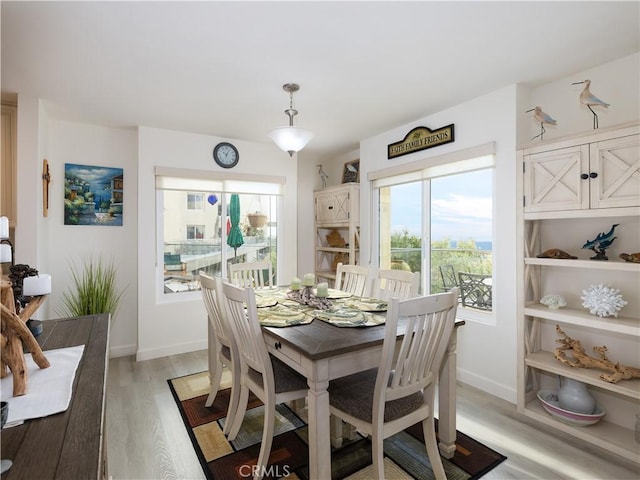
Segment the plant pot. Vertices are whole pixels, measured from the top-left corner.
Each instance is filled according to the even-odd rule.
[[[254,228],[260,228],[267,224],[267,215],[260,213],[249,213],[251,214],[247,214],[250,226]]]

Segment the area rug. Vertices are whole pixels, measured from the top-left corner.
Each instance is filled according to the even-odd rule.
[[[223,433],[230,389],[226,387],[219,391],[212,406],[205,407],[209,384],[208,372],[170,379],[168,383],[206,477],[210,480],[245,479],[250,477],[250,466],[256,464],[262,434],[263,406],[260,400],[251,394],[247,411],[240,432],[234,441],[229,442]],[[266,472],[271,475],[264,478],[281,478],[309,480],[308,467],[307,424],[289,407],[283,404],[277,406],[275,433],[268,466]],[[384,441],[385,461],[385,479],[390,480],[403,479],[430,480],[434,478],[424,445],[421,425],[417,424]],[[469,480],[478,479],[507,458],[458,431],[455,454],[451,460],[442,458],[448,480]],[[370,441],[356,434],[354,440],[345,440],[341,448],[332,450],[332,479],[369,480],[373,477]],[[229,379],[227,374],[223,379],[223,388]]]

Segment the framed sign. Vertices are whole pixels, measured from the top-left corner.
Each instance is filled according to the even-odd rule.
[[[408,132],[406,136],[400,141],[388,145],[388,159],[390,159],[407,154],[449,143],[454,141],[454,123],[435,130],[423,126],[417,127]]]
[[[354,183],[352,182],[359,183],[359,159],[351,161],[345,163],[343,168],[342,183]]]

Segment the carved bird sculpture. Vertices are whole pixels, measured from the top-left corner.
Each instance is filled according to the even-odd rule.
[[[581,104],[586,105],[592,113],[594,117],[593,122],[593,128],[596,129],[598,128],[598,117],[594,110],[590,107],[595,106],[601,106],[606,108],[611,105],[601,100],[595,96],[591,93],[590,88],[591,80],[583,80],[585,81],[571,83],[573,84],[571,85],[584,84],[585,86],[581,93],[579,98]]]
[[[544,128],[544,122],[551,125],[555,125],[558,123],[553,118],[543,111],[540,106],[537,106],[533,109],[527,110],[526,113],[534,111],[533,117],[536,121],[540,123],[541,131],[539,135],[532,137],[532,141],[539,136],[543,141],[543,136],[546,130]]]
[[[316,165],[318,168],[318,172],[321,178],[322,186],[322,188],[326,188],[327,184],[328,174],[323,170],[323,166],[320,164],[321,165]]]

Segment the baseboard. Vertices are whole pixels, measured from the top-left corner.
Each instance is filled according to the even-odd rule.
[[[188,353],[208,349],[208,344],[207,339],[203,339],[203,340],[176,345],[172,345],[164,347],[144,350],[137,349],[136,356],[136,361],[141,361],[148,360],[186,353]]]
[[[468,371],[458,368],[457,371],[457,381],[471,386],[486,392],[511,403],[516,404],[517,402],[517,393],[514,387],[496,382],[495,381]]]
[[[109,348],[109,358],[115,358],[119,357],[135,355],[136,351],[136,347],[135,343],[130,345],[124,345],[112,347]]]

